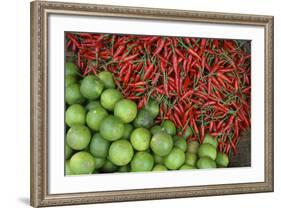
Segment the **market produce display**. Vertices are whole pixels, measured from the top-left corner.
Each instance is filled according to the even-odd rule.
[[[123,172],[182,170],[228,167],[230,158],[235,156],[239,150],[237,144],[242,133],[250,130],[250,94],[251,90],[250,75],[250,42],[242,40],[226,40],[193,38],[123,35],[78,33],[66,33],[65,94],[66,109],[65,114],[66,133],[65,146],[65,175]]]

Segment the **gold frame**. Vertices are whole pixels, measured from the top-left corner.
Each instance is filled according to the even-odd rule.
[[[266,16],[243,14],[234,14],[207,12],[175,10],[130,7],[69,3],[35,1],[31,3],[31,147],[31,205],[35,207],[61,205],[74,205],[81,204],[145,200],[175,198],[202,196],[234,194],[265,192],[272,192],[274,187],[273,176],[273,67],[273,16]],[[265,174],[265,178],[264,182],[234,184],[180,187],[148,189],[83,193],[65,194],[48,194],[48,179],[47,162],[48,136],[47,132],[48,128],[48,86],[47,53],[47,18],[49,14],[88,15],[113,17],[138,18],[155,20],[159,19],[164,20],[230,24],[247,25],[256,25],[264,27],[265,31],[265,95],[265,135],[265,165],[264,170]]]

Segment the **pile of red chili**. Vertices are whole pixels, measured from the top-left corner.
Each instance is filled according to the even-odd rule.
[[[138,104],[138,108],[143,107],[151,97],[160,103],[160,113],[155,122],[160,122],[164,119],[171,119],[182,132],[191,127],[194,134],[187,140],[197,140],[201,142],[207,132],[218,138],[219,150],[228,153],[232,151],[236,155],[236,147],[240,134],[250,128],[250,104],[251,82],[250,42],[243,40],[235,40],[171,37],[126,35],[79,33],[66,33],[66,46],[68,55],[76,62],[84,76],[90,73],[96,73],[100,71],[107,70],[113,73],[118,87],[126,98],[133,100]]]

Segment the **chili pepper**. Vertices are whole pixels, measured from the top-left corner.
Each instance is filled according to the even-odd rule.
[[[193,49],[189,48],[187,52],[191,54],[193,56],[194,56],[200,60],[201,60],[201,58]]]
[[[158,45],[156,50],[153,55],[154,56],[158,55],[162,50],[165,44],[165,40],[161,38],[158,40],[159,44],[160,45]]]
[[[147,69],[142,79],[142,80],[146,80],[151,74],[154,69],[154,65],[152,64],[150,64],[150,65]]]

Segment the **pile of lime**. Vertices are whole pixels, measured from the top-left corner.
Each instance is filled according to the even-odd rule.
[[[75,64],[68,62],[66,65],[66,92],[65,96],[66,104],[65,120],[66,126],[65,159],[65,175],[71,175],[101,173],[124,172],[160,171],[173,170],[181,170],[201,168],[228,167],[228,158],[226,154],[217,152],[217,145],[216,140],[207,134],[202,145],[195,141],[186,144],[186,137],[193,132],[188,130],[184,136],[177,136],[177,130],[173,122],[169,120],[164,120],[161,125],[155,125],[154,119],[159,115],[159,104],[155,100],[149,99],[147,105],[138,111],[136,103],[123,97],[120,91],[116,89],[114,79],[111,73],[107,71],[103,71],[96,75],[89,75],[81,77]]]

